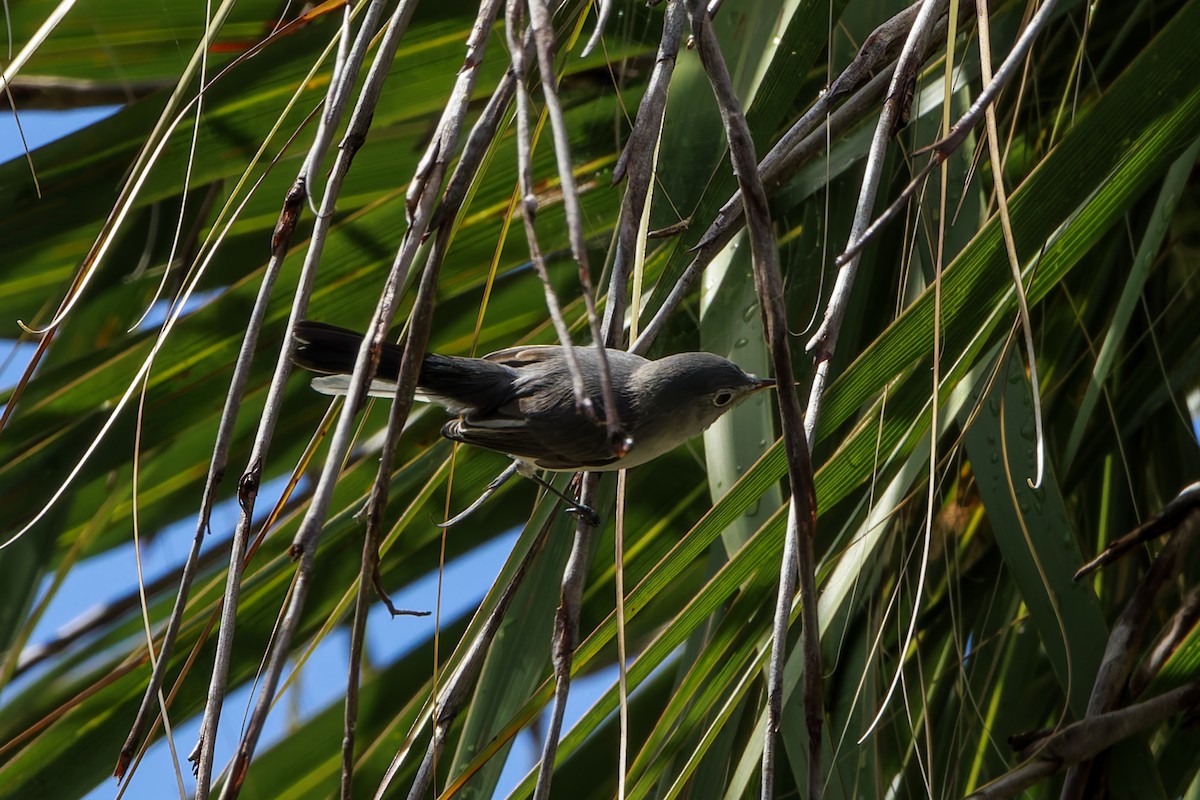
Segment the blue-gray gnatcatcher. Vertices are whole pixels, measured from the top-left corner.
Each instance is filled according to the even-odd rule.
[[[509,455],[521,466],[520,472],[531,476],[534,468],[555,471],[610,471],[637,466],[667,452],[701,432],[752,393],[775,386],[775,380],[755,378],[724,357],[704,352],[687,352],[652,360],[621,350],[607,349],[606,355],[621,428],[629,437],[623,455],[614,451],[605,430],[599,359],[595,348],[583,346],[574,349],[587,394],[595,411],[593,416],[578,410],[564,348],[554,345],[509,348],[478,358],[426,354],[418,377],[417,398],[436,403],[458,417],[441,428],[443,437]],[[319,322],[305,321],[296,325],[294,363],[318,373],[312,387],[325,394],[345,394],[362,338],[361,334]],[[399,370],[402,347],[386,342],[370,395],[392,397]]]

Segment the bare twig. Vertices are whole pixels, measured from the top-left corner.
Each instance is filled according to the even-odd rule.
[[[245,391],[253,356],[274,285],[290,246],[308,188],[306,169],[311,161],[319,161],[329,146],[337,121],[326,111],[305,162],[286,196],[271,239],[271,254],[247,325],[219,423],[191,548],[181,574],[177,597],[163,637],[160,653],[137,715],[119,755],[114,774],[120,779],[133,755],[156,708],[156,699],[172,654],[199,562],[201,545],[207,532],[216,490],[224,476],[235,423]],[[274,424],[266,425],[272,409],[277,413],[282,397],[282,388],[290,371],[290,361],[280,355],[284,365],[281,378],[278,363],[272,389],[277,389],[268,399],[250,464],[254,464],[268,449]],[[357,73],[382,10],[382,0],[374,0],[366,11],[360,32],[341,74]],[[246,538],[252,524],[253,502],[244,508],[231,546],[230,571],[240,573]],[[325,107],[344,108],[344,101],[337,100],[337,95],[349,92],[351,87],[334,81],[330,86]],[[211,722],[215,733],[215,717]]]
[[[577,264],[580,284],[588,321],[597,355],[600,389],[605,408],[605,418],[608,440],[614,451],[626,452],[632,444],[623,430],[619,416],[593,292],[587,255],[582,210],[570,155],[569,132],[559,96],[555,66],[555,40],[551,14],[546,0],[527,0],[530,26],[538,57],[542,89],[553,140],[572,254]],[[524,191],[527,203],[530,196],[528,185]]]
[[[291,637],[297,625],[311,577],[315,541],[319,535],[327,513],[337,472],[353,434],[354,418],[362,400],[363,390],[369,378],[364,351],[360,351],[344,409],[331,445],[327,461],[313,494],[313,499],[291,546],[300,556],[294,588],[267,659],[257,701],[248,721],[221,796],[230,800],[238,795],[268,712],[289,650]],[[318,222],[332,211],[332,204],[354,155],[362,144],[394,55],[416,4],[411,0],[401,0],[390,19],[354,110],[333,169]],[[409,241],[420,238],[426,218],[410,228],[388,278],[381,310],[377,310],[373,336],[365,337],[364,350],[373,347],[377,358],[382,330],[389,323],[392,310],[384,301],[394,298],[396,285],[402,282],[417,246]],[[289,370],[292,341],[290,334],[306,308],[315,273],[315,259],[319,257],[319,242],[315,230],[305,267],[313,263],[312,269],[303,271],[288,326],[288,335],[271,389],[281,388],[280,374],[285,380]],[[256,479],[262,465],[252,461],[252,473]],[[208,757],[211,762],[211,740]]]
[[[357,696],[369,594],[366,577],[377,574],[378,549],[396,447],[412,406],[419,373],[427,347],[433,317],[438,277],[449,245],[451,232],[463,199],[459,194],[451,205],[443,201],[442,223],[426,263],[411,314],[379,464],[367,509],[367,524],[356,607],[344,723],[341,790],[343,800],[351,798],[354,757],[354,737],[357,720]],[[417,169],[419,177],[410,184],[410,189],[419,184],[428,196],[435,197],[451,156],[455,151],[471,94],[476,82],[501,0],[489,0],[481,4],[467,46],[467,54],[450,98],[445,107],[437,133]],[[430,207],[425,197],[409,194],[410,208]],[[476,159],[458,174],[471,174],[479,167]]]
[[[615,185],[624,179],[632,161],[648,164],[652,151],[649,145],[659,137],[658,130],[664,117],[670,80],[673,75],[681,39],[686,10],[670,4],[665,11],[663,32],[656,56],[655,66],[647,83],[647,89],[643,95],[627,141],[613,169],[611,184]]]
[[[475,178],[489,149],[495,141],[497,132],[516,90],[517,82],[514,72],[510,69],[503,76],[465,142],[459,163],[447,184],[446,192],[431,221],[431,227],[441,229],[446,223],[446,219],[451,213],[456,214],[460,211],[470,185]]]
[[[951,128],[949,133],[941,140],[924,149],[930,153],[930,160],[915,176],[885,212],[851,238],[845,251],[837,257],[839,267],[853,262],[864,246],[887,224],[894,219],[930,173],[955,151],[984,117],[984,112],[1008,83],[1019,71],[1034,41],[1048,23],[1053,13],[1057,0],[1045,0],[1020,36],[995,74],[994,80],[985,86],[970,108]]]
[[[1138,647],[1162,589],[1176,575],[1188,548],[1200,532],[1200,510],[1193,508],[1177,525],[1170,539],[1160,552],[1113,625],[1089,700],[1085,717],[1092,718],[1110,711],[1116,704],[1140,651]],[[1071,767],[1066,776],[1061,794],[1063,800],[1083,797],[1088,780],[1090,760],[1083,760]]]
[[[608,17],[610,16],[613,4],[613,0],[594,0],[598,10],[596,24],[592,35],[581,53],[581,57],[587,57],[599,42],[603,34]]]
[[[809,739],[808,798],[815,800],[822,795],[821,734],[823,719],[821,684],[822,675],[813,541],[816,523],[816,505],[811,465],[792,366],[783,287],[771,218],[751,134],[735,92],[703,0],[692,0],[690,12],[701,59],[717,99],[729,144],[732,165],[738,180],[750,234],[754,279],[775,373],[791,491],[787,531],[774,627],[770,673],[768,677],[768,704],[761,779],[761,796],[766,800],[774,798],[775,741],[782,714],[783,694],[783,666],[787,648],[787,635],[797,572],[800,578],[805,684],[804,692],[806,727]]]
[[[531,29],[525,37],[518,35],[523,17],[523,0],[509,0],[506,9],[506,30],[513,70],[517,80],[516,105],[518,170],[521,198],[520,207],[532,264],[542,283],[546,306],[560,343],[564,348],[565,359],[571,376],[574,395],[577,408],[590,412],[591,406],[569,332],[554,290],[550,282],[541,250],[538,245],[534,223],[537,207],[537,201],[533,183],[531,162],[532,134],[527,83],[527,42],[532,43],[533,33]]]
[[[547,113],[550,119],[573,256],[577,262],[581,289],[599,360],[600,389],[604,403],[608,440],[614,449],[626,450],[630,444],[621,427],[607,363],[604,338],[599,326],[587,262],[580,205],[570,157],[567,127],[557,92],[557,80],[554,67],[554,35],[549,11],[542,0],[528,0],[530,29],[537,52]],[[555,617],[552,649],[556,687],[554,705],[541,759],[535,798],[547,799],[570,680],[570,668],[578,634],[578,611],[590,548],[591,521],[582,515],[578,519],[572,552],[563,577],[561,601]],[[530,164],[530,135],[528,95],[523,79],[518,85],[518,149],[522,196],[521,209],[532,260],[545,287],[548,310],[566,349],[576,386],[577,405],[594,415],[573,355],[566,327],[557,309],[536,237],[533,218],[536,207]],[[520,28],[522,0],[510,0],[507,19],[514,70],[522,77],[526,70],[523,48],[517,47],[517,32]],[[580,487],[580,506],[587,507],[599,480],[589,474]]]
[[[506,483],[512,478],[517,475],[522,463],[514,459],[506,468],[490,481],[478,498],[461,511],[449,519],[435,524],[439,528],[449,528],[458,524],[471,516],[481,507]]]
[[[1200,703],[1200,682],[1192,682],[1141,703],[1080,721],[1063,728],[1048,738],[1039,739],[1032,745],[1036,750],[1030,759],[969,795],[972,800],[998,800],[1015,796],[1066,767],[1092,757],[1143,730],[1159,723],[1176,713],[1193,707]]]
[[[637,268],[640,238],[650,199],[657,150],[661,139],[668,92],[687,15],[683,2],[675,2],[667,6],[655,66],[639,106],[630,136],[614,170],[613,185],[627,177],[619,219],[619,227],[603,325],[603,342],[606,347],[622,347],[630,279]],[[626,472],[618,473],[618,497],[615,524],[615,562],[618,665],[620,747],[617,766],[618,798],[624,799],[628,752],[628,697],[626,661],[623,564],[624,506]],[[631,319],[631,337],[636,331],[638,308],[634,307]],[[578,638],[577,623],[572,638]]]
[[[606,346],[618,346],[627,304],[627,289],[641,222],[648,198],[652,177],[654,152],[661,135],[669,86],[673,74],[687,10],[682,3],[672,3],[667,6],[655,67],[641,101],[629,139],[613,171],[614,184],[628,176],[619,219],[619,233],[605,311],[604,329]]]
[[[505,591],[502,601],[485,621],[483,630],[446,686],[430,703],[437,708],[433,736],[411,790],[411,797],[423,797],[427,794],[436,758],[441,754],[447,726],[457,713],[462,700],[468,693],[487,652],[487,646],[501,622],[511,596],[519,586],[529,566],[528,561],[523,563]],[[448,184],[445,196],[433,218],[440,232],[429,258],[438,258],[441,238],[448,235],[470,185],[480,169],[489,148],[495,141],[497,131],[517,88],[516,72],[510,68],[494,91],[483,113],[474,126],[463,148],[463,154]],[[401,750],[394,759],[378,790],[379,797],[383,794],[403,762],[407,750]],[[516,474],[517,464],[515,462],[492,482],[498,484]],[[423,724],[430,716],[422,713],[419,724]],[[527,559],[541,546],[539,539]],[[538,536],[544,536],[547,528]]]
[[[315,189],[315,176],[319,174],[321,164],[326,156],[336,130],[341,121],[352,93],[352,89],[366,55],[366,50],[379,24],[383,9],[383,3],[371,2],[352,47],[350,41],[351,24],[354,9],[349,4],[343,9],[342,32],[330,80],[330,87],[312,147],[306,155],[299,174],[305,185],[310,210],[316,215],[320,212],[313,204]]]
[[[551,119],[573,250],[579,269],[582,289],[589,322],[600,358],[600,376],[610,445],[624,450],[631,442],[620,428],[604,347],[621,344],[627,290],[639,227],[648,197],[655,144],[661,132],[667,93],[682,32],[684,15],[681,2],[668,6],[655,69],[640,108],[631,138],[615,169],[614,183],[628,172],[630,179],[622,203],[620,230],[602,331],[598,322],[588,274],[581,213],[570,162],[566,128],[554,83],[552,40],[548,11],[540,0],[529,0],[532,28],[535,33],[548,111]],[[555,615],[552,650],[555,684],[554,701],[543,744],[534,798],[548,799],[566,702],[569,692],[574,651],[578,642],[579,610],[591,547],[592,524],[582,517],[577,525],[571,554],[563,576],[560,603]],[[580,483],[580,504],[586,508],[598,491],[599,475],[587,474]]]
[[[341,800],[350,800],[352,793],[355,733],[357,724],[358,696],[367,617],[373,585],[377,583],[379,556],[378,551],[396,447],[413,404],[418,374],[427,345],[432,321],[437,280],[447,237],[443,237],[438,258],[430,257],[427,261],[413,309],[394,395],[389,413],[388,424],[376,474],[367,505],[367,519],[352,630],[342,744]],[[398,612],[384,595],[384,601],[394,617]]]
[[[590,544],[593,527],[582,517],[578,520],[571,553],[562,578],[561,600],[555,614],[552,642],[552,658],[555,681],[554,701],[544,740],[533,800],[549,800],[552,776],[570,684],[574,652],[578,642],[579,610],[590,554]],[[595,473],[585,473],[580,488],[580,504],[587,506],[593,502],[600,476]]]
[[[895,59],[902,42],[910,30],[921,5],[916,3],[883,23],[868,37],[851,63],[764,157],[759,167],[768,195],[777,191],[802,167],[824,150],[829,140],[841,135],[873,108],[888,86],[896,67],[888,64]],[[696,284],[697,279],[744,225],[743,210],[740,193],[735,193],[722,207],[696,245],[693,259],[680,276],[633,347],[634,352],[645,353],[668,319]],[[929,39],[922,60],[944,40],[942,29],[938,28]]]
[[[1098,569],[1114,562],[1131,550],[1141,545],[1176,529],[1200,506],[1200,481],[1186,487],[1174,498],[1153,518],[1113,542],[1094,558],[1080,567],[1074,575],[1074,580],[1080,580]]]
[[[850,235],[850,241],[856,241],[869,222],[882,174],[886,147],[895,130],[902,113],[907,113],[906,105],[901,101],[906,94],[910,100],[909,81],[913,80],[925,49],[924,45],[947,0],[930,0],[923,4],[907,38],[891,81],[870,148]],[[821,326],[805,348],[813,354],[815,364],[814,375],[806,412],[805,427],[808,440],[813,441],[824,391],[829,375],[829,370],[856,273],[859,259],[855,257],[840,267]]]
[[[377,513],[372,524],[368,524],[363,540],[359,575],[352,621],[347,676],[347,690],[344,704],[340,796],[342,800],[348,800],[352,795],[354,760],[362,663],[366,634],[366,624],[372,597],[372,588],[378,571],[380,530]],[[370,501],[374,510],[375,505],[373,492]],[[387,599],[388,608],[392,608],[391,601]]]

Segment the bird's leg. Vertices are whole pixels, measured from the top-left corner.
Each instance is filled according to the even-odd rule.
[[[589,506],[580,503],[555,487],[549,482],[537,475],[532,465],[518,461],[514,463],[521,474],[538,484],[548,491],[565,501],[568,505],[564,510],[568,513],[577,515],[583,519],[592,527],[599,527],[601,520],[599,514]]]
[[[530,479],[567,503],[566,512],[580,516],[593,527],[599,527],[601,520],[599,514],[589,506],[580,503],[536,474],[534,467],[526,462],[516,460],[490,482],[481,495],[465,509],[447,521],[435,524],[440,528],[448,528],[466,519],[476,511],[505,483],[515,475],[519,474]]]
[[[520,462],[515,461],[490,482],[478,499],[461,512],[445,522],[435,524],[440,528],[447,528],[460,522],[470,516],[506,482],[520,471]]]

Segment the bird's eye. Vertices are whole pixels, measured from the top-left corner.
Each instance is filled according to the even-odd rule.
[[[717,392],[713,397],[714,406],[723,407],[729,404],[734,399],[734,394],[731,390],[723,389]]]

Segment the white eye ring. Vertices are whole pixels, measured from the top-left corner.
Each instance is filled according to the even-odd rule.
[[[734,393],[730,390],[724,389],[718,391],[713,398],[713,403],[718,407],[723,407],[729,404],[734,399]]]

